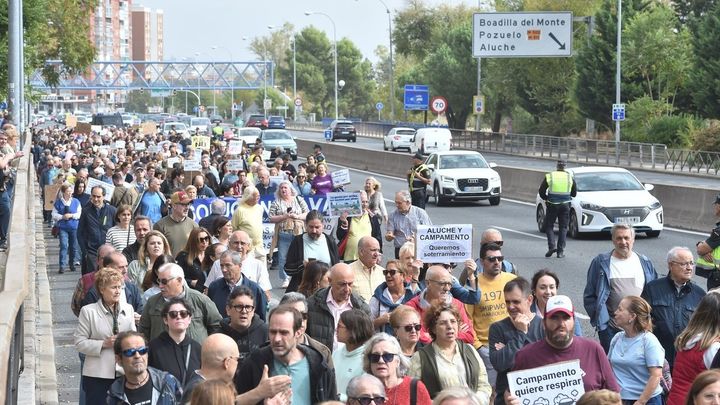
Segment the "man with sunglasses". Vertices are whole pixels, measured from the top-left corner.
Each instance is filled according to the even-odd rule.
[[[174,257],[185,247],[190,233],[193,229],[198,227],[197,223],[188,217],[189,205],[193,201],[185,191],[177,191],[171,195],[171,214],[163,218],[155,224],[153,229],[161,232],[167,239]]]
[[[210,298],[198,291],[187,286],[184,279],[184,271],[180,266],[174,263],[166,263],[157,270],[160,293],[149,298],[144,307],[138,327],[138,331],[142,332],[148,339],[153,339],[166,329],[162,315],[162,310],[167,300],[177,297],[184,298],[193,314],[198,314],[192,318],[191,323],[187,330],[187,335],[194,340],[202,344],[209,334],[219,332],[221,317],[216,306]]]
[[[176,378],[169,373],[148,366],[148,349],[147,342],[142,333],[132,332],[122,332],[118,334],[114,344],[114,350],[117,364],[123,368],[124,376],[115,379],[108,392],[108,403],[137,404],[179,404],[182,397],[182,387]]]
[[[466,261],[464,271],[460,274],[459,281],[462,286],[468,284],[471,286],[475,287],[475,282],[470,274],[474,274],[475,280],[483,268],[482,263],[482,259],[478,258],[475,262],[471,263]],[[502,235],[500,231],[494,228],[488,228],[482,232],[481,236],[480,245],[481,248],[486,245],[492,243],[496,244],[501,247],[503,247],[504,243]],[[516,266],[505,258],[502,262],[502,271],[518,275]],[[462,301],[469,304],[471,302]]]
[[[384,405],[386,400],[385,386],[383,385],[382,381],[373,375],[367,373],[352,378],[349,382],[346,391],[348,397],[347,402],[348,405]]]
[[[235,385],[239,394],[246,393],[258,386],[263,376],[266,366],[270,376],[287,375],[291,376],[292,404],[314,404],[325,401],[337,399],[337,393],[334,369],[328,366],[320,353],[312,347],[300,344],[302,337],[302,314],[296,309],[286,305],[281,305],[270,311],[268,324],[269,328],[270,344],[254,352],[250,356],[241,366],[234,378]]]
[[[507,314],[503,292],[505,284],[509,281],[517,277],[513,274],[502,271],[502,263],[504,259],[500,245],[490,243],[481,247],[480,254],[482,271],[477,278],[478,289],[482,292],[480,302],[474,305],[466,305],[467,310],[472,322],[475,333],[474,345],[485,365],[490,385],[495,388],[497,374],[490,360],[489,353],[489,330],[491,324],[505,318]]]

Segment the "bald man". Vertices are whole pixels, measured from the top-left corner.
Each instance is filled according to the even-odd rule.
[[[369,307],[363,298],[353,291],[355,276],[354,272],[350,266],[344,263],[339,263],[331,267],[329,274],[330,286],[319,290],[312,296],[308,298],[308,320],[306,333],[313,338],[321,342],[332,351],[337,344],[335,331],[342,313],[352,308],[359,309],[370,315]]]
[[[239,353],[237,344],[232,338],[223,334],[212,334],[203,342],[201,357],[201,368],[195,371],[183,389],[184,394],[181,402],[184,404],[189,403],[194,388],[204,381],[217,379],[231,384],[238,366]],[[266,366],[259,385],[254,389],[236,397],[236,404],[254,404],[281,394],[290,386],[291,378],[286,375],[280,375],[268,378]]]
[[[383,274],[384,268],[379,265],[382,258],[379,241],[371,236],[363,236],[358,243],[358,260],[349,264],[355,275],[355,290],[367,302],[369,302],[376,288],[386,280]]]

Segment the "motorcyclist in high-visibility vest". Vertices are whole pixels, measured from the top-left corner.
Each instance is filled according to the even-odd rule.
[[[564,170],[567,163],[563,160],[558,160],[555,171],[547,173],[540,186],[538,192],[540,196],[545,202],[545,208],[544,229],[546,234],[548,245],[548,250],[544,257],[550,258],[555,252],[558,258],[563,258],[566,244],[566,235],[568,226],[570,209],[570,200],[577,195],[576,185],[571,174]],[[559,229],[559,233],[556,246],[554,230],[554,225],[557,218]]]
[[[698,255],[698,259],[696,263],[696,274],[707,279],[707,291],[720,286],[720,222],[717,222],[714,229],[711,231],[710,235],[706,240],[698,242],[696,246],[696,251]],[[716,217],[720,217],[720,194],[717,194],[713,203],[714,213]]]

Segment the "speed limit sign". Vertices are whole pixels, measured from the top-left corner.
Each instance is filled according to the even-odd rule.
[[[448,103],[446,99],[445,98],[440,96],[435,96],[437,97],[432,98],[430,105],[431,110],[436,113],[440,114],[446,111]]]

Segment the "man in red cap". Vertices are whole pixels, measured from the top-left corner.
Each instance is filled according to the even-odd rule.
[[[513,371],[529,369],[566,361],[579,360],[581,369],[586,373],[582,376],[585,392],[602,389],[608,389],[620,393],[620,388],[615,378],[611,367],[603,349],[596,341],[582,337],[574,336],[574,312],[573,305],[569,297],[562,295],[556,295],[548,300],[543,320],[545,339],[530,344],[517,351]],[[510,405],[520,405],[520,399],[512,393],[505,391],[505,404]]]
[[[191,231],[198,226],[192,219],[188,218],[189,205],[192,201],[188,194],[183,191],[177,191],[171,195],[171,209],[170,214],[163,218],[154,225],[153,229],[163,233],[170,245],[171,250],[174,257],[185,247],[188,238]]]

